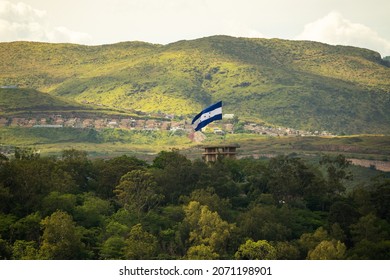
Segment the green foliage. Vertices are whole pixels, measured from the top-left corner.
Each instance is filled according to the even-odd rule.
[[[264,240],[259,240],[255,242],[249,238],[244,244],[240,245],[237,252],[235,254],[235,258],[239,260],[272,260],[276,259],[277,254],[275,249],[268,241]]]
[[[177,151],[175,150],[169,152],[165,151],[161,151],[155,158],[152,166],[156,169],[152,171],[160,188],[160,192],[165,196],[167,202],[171,202],[177,201],[180,195],[188,195],[193,189],[200,175],[200,171],[194,168],[191,161]]]
[[[63,211],[56,211],[51,216],[47,217],[41,222],[43,229],[42,241],[39,253],[41,259],[54,259],[58,260],[73,259],[79,259],[83,257],[84,249],[84,245],[81,241],[81,237],[71,216]]]
[[[178,151],[164,152],[156,155],[156,160],[149,164],[134,157],[122,156],[115,158],[91,160],[85,151],[73,149],[63,151],[60,158],[40,156],[32,150],[19,149],[19,155],[0,162],[0,197],[3,203],[0,208],[0,259],[249,259],[389,259],[390,231],[388,212],[388,197],[389,181],[386,173],[363,173],[372,176],[347,193],[341,192],[348,181],[350,167],[343,157],[301,158],[292,155],[266,159],[225,159],[209,164],[196,160],[192,161]],[[178,175],[177,170],[187,173]],[[171,198],[164,199],[165,194]]]
[[[256,240],[268,240],[272,241],[283,240],[289,239],[291,235],[291,230],[282,222],[280,217],[281,211],[275,206],[263,206],[257,205],[252,208],[246,212],[241,215],[239,222],[239,227],[241,231],[244,236]]]
[[[281,260],[298,260],[300,257],[300,253],[298,247],[294,244],[290,242],[282,241],[277,241],[279,242],[270,243],[275,247],[276,251],[276,259]]]
[[[12,256],[12,249],[9,243],[5,240],[0,237],[0,260],[6,260],[11,258]]]
[[[100,251],[100,257],[103,259],[115,259],[113,260],[123,259],[124,255],[124,249],[126,244],[124,238],[120,236],[112,236],[105,240]]]
[[[219,255],[213,251],[213,249],[209,246],[202,244],[198,245],[192,246],[187,250],[186,259],[191,260],[215,260],[219,258]]]
[[[384,220],[380,219],[373,214],[368,214],[368,215],[361,217],[357,223],[351,226],[351,233],[353,239],[356,243],[363,240],[369,240],[367,241],[377,242],[388,239],[389,237],[390,224]]]
[[[68,213],[73,213],[75,209],[77,202],[77,196],[73,194],[67,193],[63,194],[57,191],[56,191],[49,193],[47,196],[42,199],[42,207],[41,211],[46,215],[50,215],[56,211],[61,210]]]
[[[39,241],[40,237],[40,231],[41,227],[40,223],[42,219],[42,218],[39,212],[35,212],[17,221],[10,226],[11,232],[11,240],[16,240],[30,242],[34,242]],[[28,243],[30,245],[35,243]]]
[[[87,228],[93,227],[97,227],[101,226],[107,217],[113,213],[113,208],[109,201],[96,197],[92,194],[86,193],[83,198],[83,203],[80,205],[75,207],[74,214],[75,219],[83,226]]]
[[[313,250],[309,252],[308,257],[309,260],[341,260],[345,258],[346,247],[345,244],[339,241],[333,240],[332,241],[324,240],[319,243]]]
[[[143,170],[133,170],[124,175],[121,179],[119,185],[115,187],[115,192],[119,201],[126,209],[133,210],[137,213],[138,217],[140,217],[141,213],[148,212],[157,206],[163,198],[163,196],[156,193],[156,187],[157,185],[151,173],[147,171]]]
[[[96,180],[95,192],[104,198],[109,198],[114,196],[113,187],[118,185],[122,176],[131,171],[136,169],[140,169],[146,166],[146,162],[138,159],[134,157],[125,156],[117,157],[112,159],[106,160],[97,160],[93,162],[94,169],[98,171],[97,175]]]
[[[12,247],[12,254],[14,259],[17,260],[31,260],[38,259],[38,254],[37,245],[35,241],[16,240]]]
[[[190,229],[189,237],[189,241],[194,245],[199,245],[203,244],[210,247],[211,250],[221,255],[226,252],[227,244],[230,238],[231,234],[235,226],[224,221],[220,217],[217,212],[211,212],[207,206],[202,205],[196,201],[191,201],[184,209],[186,215],[185,220],[189,225]]]
[[[128,259],[141,259],[146,260],[154,258],[157,254],[157,238],[153,235],[143,230],[142,225],[138,224],[131,228],[129,235],[125,242],[126,242],[125,251],[125,257]]]

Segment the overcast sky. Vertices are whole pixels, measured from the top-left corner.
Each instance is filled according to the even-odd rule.
[[[349,45],[367,48],[380,52],[382,56],[390,55],[390,0],[384,0],[19,0],[0,0],[0,41],[4,42],[24,40],[50,42],[67,42],[93,45],[114,43],[124,41],[141,41],[164,44],[185,39],[192,39],[214,35],[229,35],[239,37],[277,38],[297,40],[311,40],[334,44]]]

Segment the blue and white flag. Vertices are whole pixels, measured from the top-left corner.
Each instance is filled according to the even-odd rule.
[[[208,124],[216,120],[221,120],[222,118],[222,101],[220,101],[208,107],[203,110],[197,115],[196,115],[192,121],[192,127],[193,125],[195,131],[198,131],[204,127]]]

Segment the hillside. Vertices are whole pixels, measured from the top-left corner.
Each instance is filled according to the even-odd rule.
[[[333,46],[315,42],[272,39],[253,39],[216,36],[189,41],[181,41],[166,45],[157,45],[140,42],[128,42],[111,45],[95,46],[17,42],[0,44],[0,85],[12,85],[39,90],[72,102],[108,105],[120,109],[130,109],[148,112],[160,112],[191,116],[204,106],[218,100],[224,100],[224,113],[234,113],[242,120],[258,121],[307,130],[326,130],[337,133],[390,133],[390,69],[387,62],[377,53],[369,50],[351,47]]]
[[[82,109],[82,106],[78,106],[73,102],[66,101],[54,96],[31,89],[7,88],[0,88],[0,112],[4,113],[9,114],[19,113],[25,111],[33,112],[52,111],[65,111],[69,110]]]
[[[95,106],[87,104],[80,104],[71,100],[46,93],[44,93],[34,89],[18,88],[0,88],[0,117],[16,117],[20,116],[29,117],[36,117],[57,114],[68,116],[76,116],[85,118],[90,116],[97,117],[110,116],[127,115],[132,115],[131,113],[122,111],[117,109],[105,106]]]

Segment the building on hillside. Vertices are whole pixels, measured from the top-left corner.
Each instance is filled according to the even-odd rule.
[[[233,144],[229,145],[220,145],[208,146],[204,146],[204,151],[202,155],[203,160],[207,162],[216,162],[218,158],[222,158],[226,157],[231,158],[235,158],[237,153],[236,149],[240,147],[238,144]]]

